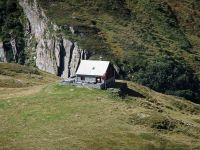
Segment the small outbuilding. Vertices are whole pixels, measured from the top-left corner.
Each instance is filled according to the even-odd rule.
[[[80,64],[76,73],[76,81],[75,79],[76,84],[80,84],[84,86],[92,87],[94,88],[105,89],[114,85],[115,81],[115,70],[112,64],[108,61],[104,61],[88,60],[82,60]]]

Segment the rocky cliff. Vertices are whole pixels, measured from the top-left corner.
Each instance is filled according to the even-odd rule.
[[[90,55],[90,59],[97,59],[101,56],[105,60],[109,60],[119,66],[119,76],[123,79],[131,80],[147,86],[157,91],[165,93],[179,96],[194,100],[200,100],[200,86],[199,82],[200,76],[199,50],[200,44],[198,28],[200,15],[200,3],[197,1],[190,2],[189,0],[185,1],[151,0],[109,0],[109,2],[100,0],[90,1],[64,0],[1,0],[0,7],[0,38],[3,42],[3,52],[0,44],[1,50],[0,56],[2,60],[9,62],[16,62],[21,64],[32,65],[36,66],[40,69],[66,78],[74,75],[80,60]],[[88,55],[83,49],[87,49]]]
[[[64,37],[61,31],[59,31],[59,27],[51,22],[46,16],[43,10],[38,4],[37,0],[19,0],[19,4],[22,8],[24,13],[25,18],[24,26],[25,34],[24,38],[25,44],[24,53],[26,54],[25,63],[30,61],[34,64],[40,69],[47,72],[58,75],[62,77],[67,78],[71,76],[74,76],[81,59],[82,59],[84,55],[84,50],[80,49],[76,43],[69,40]],[[17,62],[17,57],[23,50],[19,50],[15,41],[15,38],[12,38],[9,43],[13,60]],[[7,61],[6,50],[4,50],[2,41],[0,43],[0,61]]]
[[[28,19],[29,23],[30,23],[28,28],[30,32],[28,35],[30,37],[27,42],[28,47],[33,39],[35,40],[35,46],[33,51],[35,51],[35,56],[32,56],[35,58],[36,66],[40,69],[51,73],[56,74],[65,78],[72,76],[74,76],[80,61],[83,57],[80,55],[84,55],[84,51],[83,50],[79,48],[77,44],[71,41],[70,41],[62,36],[62,32],[58,34],[59,30],[58,26],[49,21],[44,12],[39,6],[37,2],[37,0],[29,1],[31,0],[20,0],[19,3],[20,5],[23,9],[25,14]]]
[[[3,44],[0,40],[0,61],[2,61],[6,62],[4,51]]]

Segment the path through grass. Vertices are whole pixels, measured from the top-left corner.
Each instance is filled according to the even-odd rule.
[[[195,148],[199,146],[199,124],[197,123],[196,134],[192,135],[185,135],[181,130],[179,134],[176,130],[181,129],[177,123],[177,127],[174,131],[158,130],[148,126],[144,120],[156,121],[154,119],[163,118],[161,117],[166,115],[155,111],[154,108],[148,109],[143,102],[147,100],[147,98],[127,97],[126,99],[122,100],[114,98],[106,91],[97,90],[70,86],[62,86],[55,84],[51,84],[40,88],[38,91],[17,97],[13,96],[7,96],[0,94],[0,149],[82,149],[161,149],[188,149],[191,147]],[[150,117],[153,119],[150,119],[148,114],[154,115],[160,117]],[[199,115],[192,116],[197,119]],[[139,120],[134,116],[139,116]],[[23,92],[23,89],[17,93]],[[186,117],[186,114],[181,117]]]

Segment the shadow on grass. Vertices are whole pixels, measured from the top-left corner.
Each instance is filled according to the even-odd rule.
[[[126,95],[133,97],[146,98],[145,96],[138,92],[128,88],[124,91]]]
[[[132,89],[128,88],[127,83],[117,82],[116,81],[114,88],[120,89],[119,90],[120,93],[118,94],[123,97],[127,96],[136,97],[143,98],[147,98],[145,96],[138,92]]]

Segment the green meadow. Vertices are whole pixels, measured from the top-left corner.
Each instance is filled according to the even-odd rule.
[[[24,86],[15,88],[0,86],[0,149],[22,149],[26,150],[33,149],[118,149],[137,149],[141,150],[160,149],[200,149],[200,106],[180,98],[166,95],[155,92],[146,87],[137,84],[132,82],[127,82],[129,88],[127,94],[123,99],[114,95],[109,91],[71,86],[64,86],[57,83],[57,78],[39,71],[38,73],[43,77],[50,76],[50,81],[25,87]],[[19,73],[15,73],[15,77],[18,77],[18,80],[24,80],[18,76],[27,74],[23,70]],[[28,81],[33,84],[35,80],[34,78]],[[9,68],[13,65],[4,64]],[[4,77],[11,77],[4,73]],[[18,69],[22,67],[17,65]],[[116,81],[119,82],[125,82],[127,81]]]

